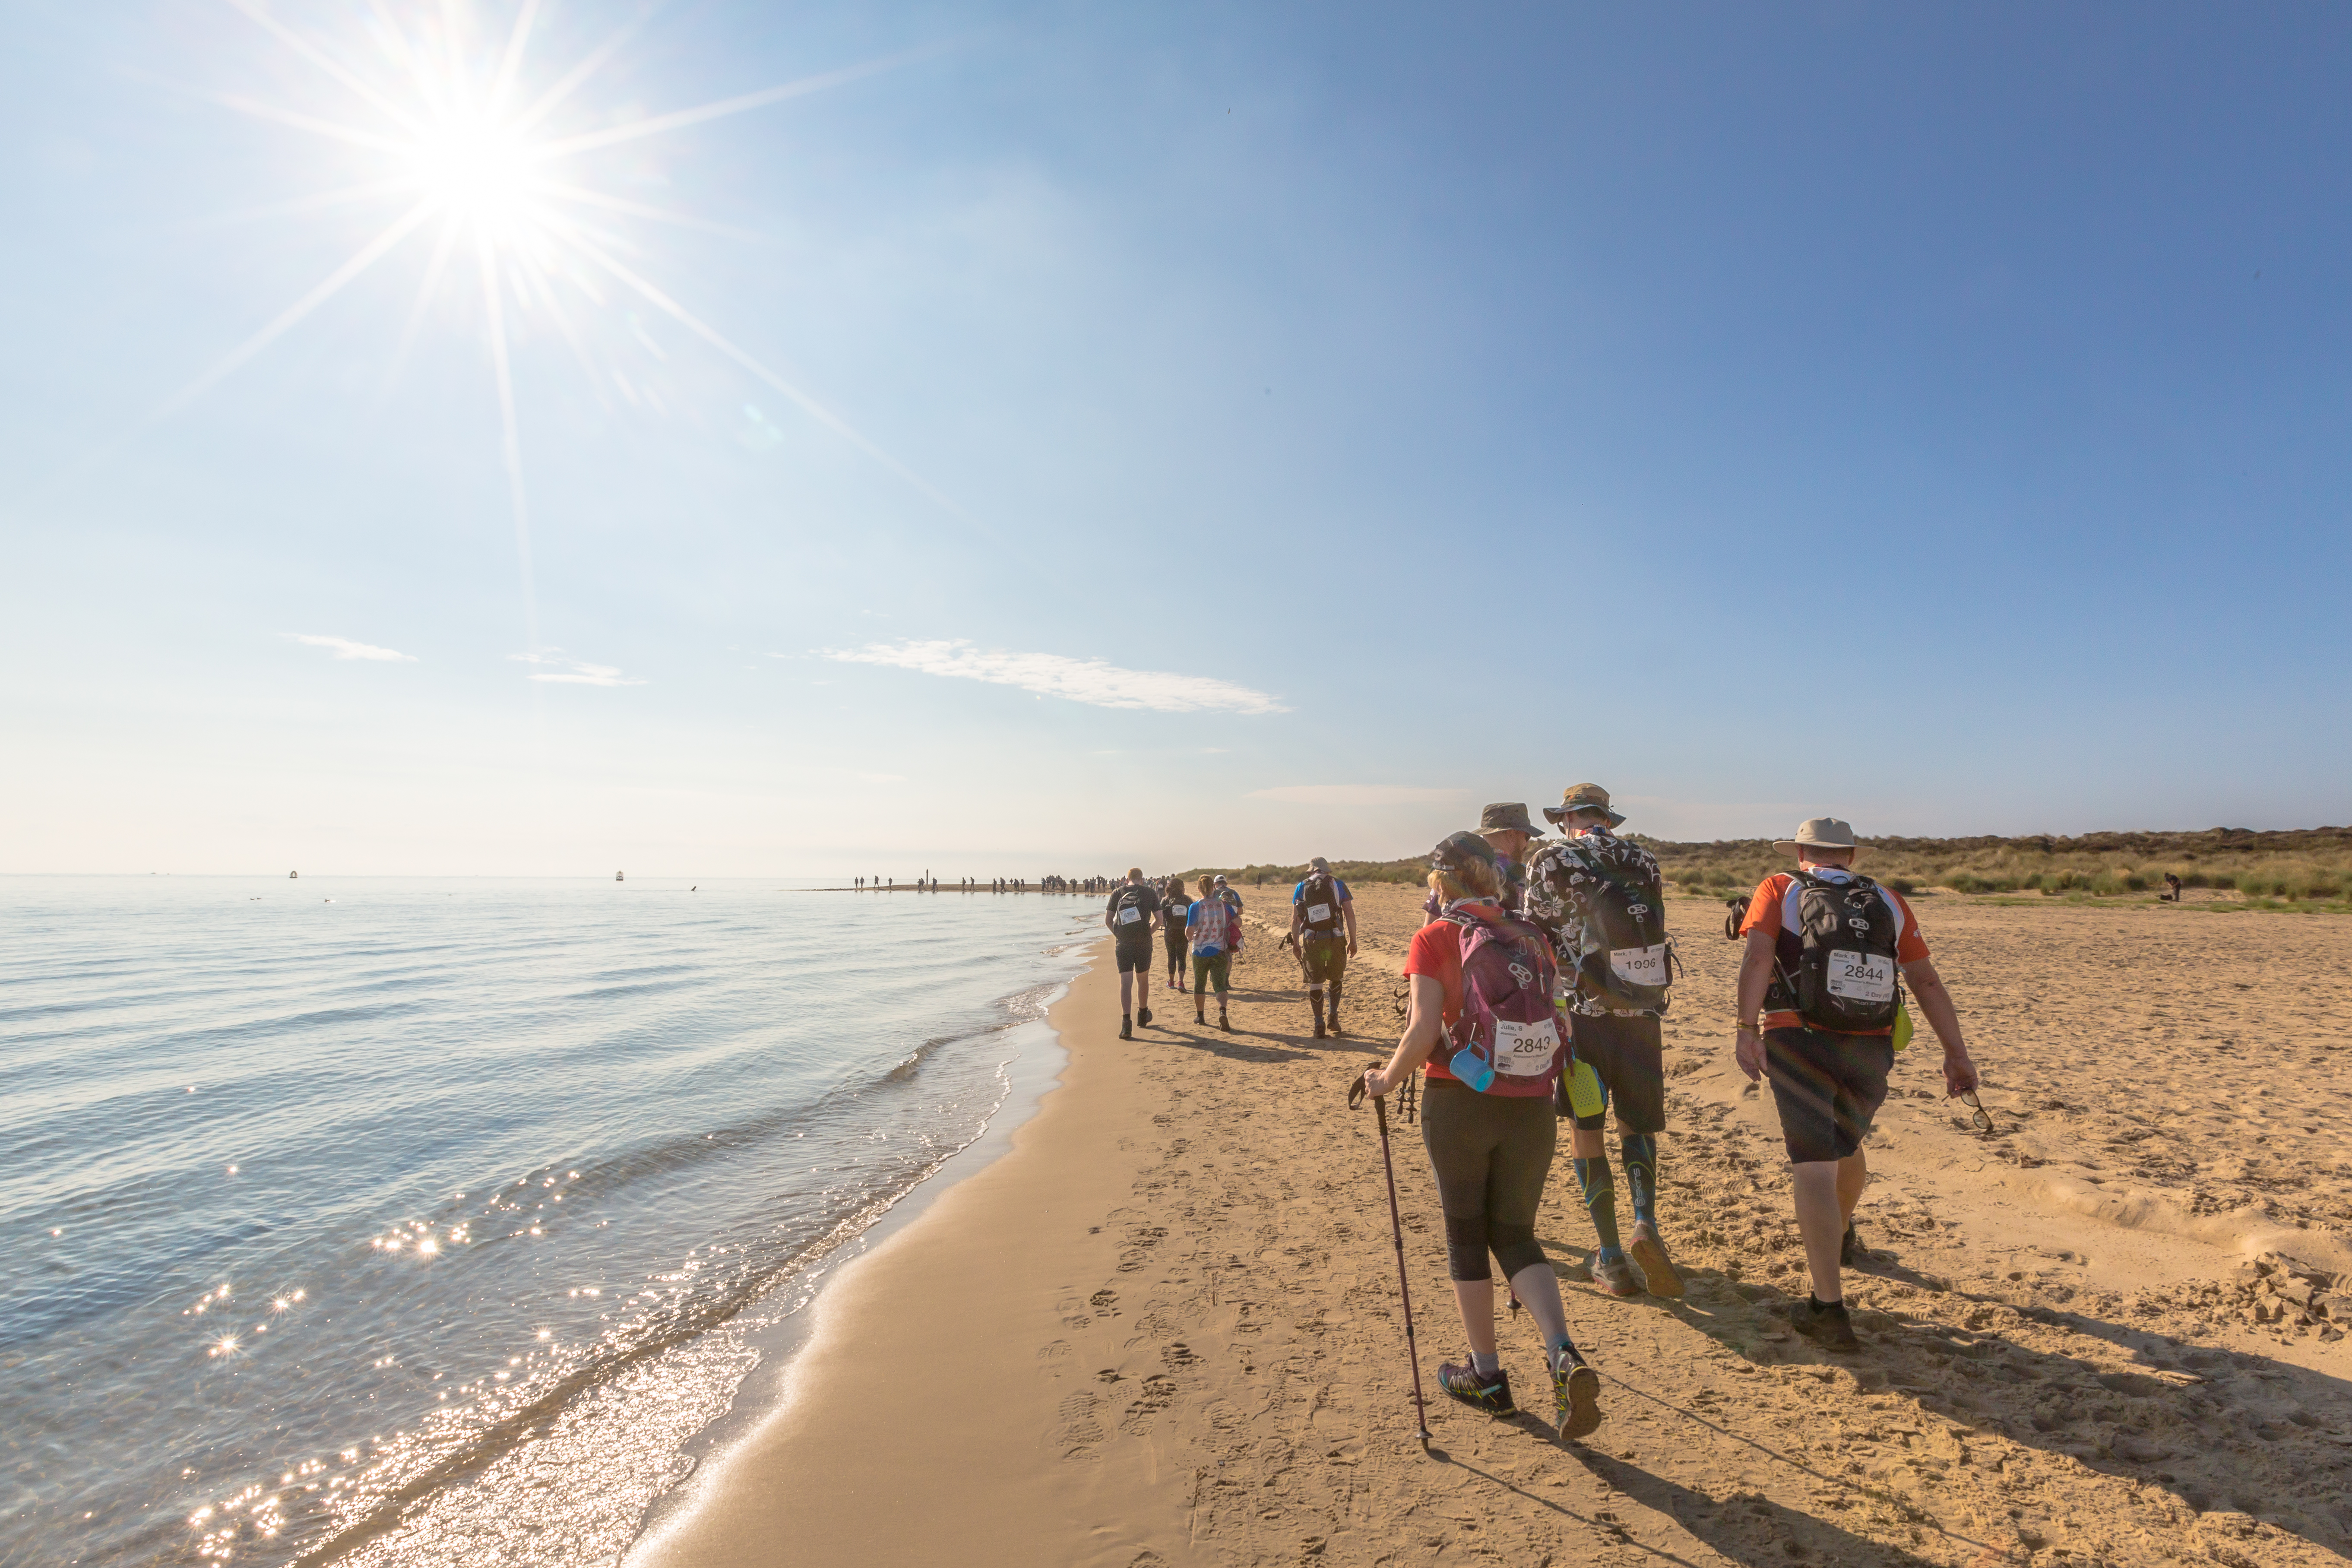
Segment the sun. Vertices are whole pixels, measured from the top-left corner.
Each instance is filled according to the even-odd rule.
[[[476,223],[509,229],[522,217],[525,201],[534,194],[536,160],[527,136],[480,113],[457,112],[433,127],[415,142],[404,160],[419,189],[442,210],[461,215]]]

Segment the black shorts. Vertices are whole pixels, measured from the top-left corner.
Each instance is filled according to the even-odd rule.
[[[1114,942],[1118,973],[1150,973],[1156,965],[1158,958],[1149,936],[1140,941],[1131,942],[1122,939]]]
[[[1578,1128],[1591,1131],[1603,1128],[1612,1103],[1622,1128],[1637,1134],[1657,1134],[1665,1130],[1661,1022],[1652,1016],[1567,1016],[1571,1021],[1570,1099]]]
[[[1347,949],[1344,937],[1321,938],[1308,937],[1302,940],[1300,947],[1307,984],[1311,987],[1339,982],[1343,978],[1347,962]]]
[[[1895,1051],[1887,1037],[1848,1035],[1806,1028],[1775,1028],[1765,1033],[1766,1068],[1781,1122],[1786,1150],[1792,1163],[1839,1161],[1857,1152],[1885,1097]]]

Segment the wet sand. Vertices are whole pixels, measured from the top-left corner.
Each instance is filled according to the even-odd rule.
[[[1932,1037],[1899,1061],[1858,1222],[1873,1260],[1848,1283],[1865,1351],[1832,1358],[1790,1331],[1780,1308],[1803,1278],[1773,1108],[1729,1064],[1733,947],[1715,901],[1676,898],[1670,912],[1689,973],[1666,1029],[1671,1129],[1664,1142],[1661,1219],[1691,1287],[1682,1301],[1609,1300],[1579,1279],[1591,1235],[1561,1160],[1539,1231],[1565,1280],[1572,1327],[1604,1375],[1605,1426],[1581,1446],[1558,1443],[1544,1424],[1433,1405],[1431,1450],[1414,1443],[1394,1265],[1372,1119],[1344,1108],[1346,1081],[1395,1037],[1402,948],[1420,920],[1412,889],[1361,889],[1365,950],[1350,974],[1348,1039],[1313,1040],[1292,964],[1260,931],[1237,971],[1234,1036],[1195,1026],[1185,1000],[1121,1043],[1108,950],[1055,1012],[1070,1065],[1005,1154],[836,1279],[781,1407],[730,1453],[705,1464],[664,1530],[628,1554],[630,1564],[1506,1563],[1952,1564],[2343,1562],[2352,1538],[2352,1298],[2335,1278],[2352,1267],[2352,923],[2337,917],[1919,900],[1920,917],[1969,1026],[1998,1131],[1979,1137],[1942,1098]],[[1414,1128],[1394,1142],[1424,1372],[1459,1348],[1434,1194]],[[1506,1366],[1540,1388],[1535,1334],[1521,1321],[1501,1326]],[[1245,889],[1254,911],[1282,915],[1279,889]]]

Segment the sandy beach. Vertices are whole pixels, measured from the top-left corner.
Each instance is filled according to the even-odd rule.
[[[1591,1232],[1561,1160],[1538,1228],[1567,1289],[1571,1326],[1604,1377],[1605,1425],[1581,1446],[1439,1401],[1426,1453],[1416,1441],[1374,1122],[1344,1106],[1346,1082],[1396,1037],[1402,952],[1419,920],[1417,889],[1360,889],[1364,952],[1349,973],[1347,1039],[1313,1040],[1293,964],[1261,924],[1235,973],[1234,1035],[1195,1027],[1189,1002],[1157,995],[1155,1025],[1121,1042],[1108,946],[1054,1013],[1068,1068],[1003,1157],[962,1182],[831,1284],[782,1405],[732,1450],[703,1465],[663,1525],[628,1554],[633,1568],[845,1563],[2336,1563],[2352,1544],[2352,922],[2331,917],[1920,899],[1919,916],[1968,1026],[1997,1131],[1979,1136],[1942,1097],[1932,1037],[1907,1052],[1869,1145],[1874,1176],[1857,1219],[1873,1259],[1847,1282],[1864,1352],[1833,1359],[1790,1332],[1778,1308],[1803,1277],[1774,1110],[1730,1063],[1733,949],[1713,900],[1674,899],[1673,925],[1689,972],[1666,1026],[1671,1121],[1662,1161],[1662,1221],[1691,1286],[1682,1301],[1609,1300],[1580,1279]],[[1415,1129],[1398,1129],[1395,1160],[1424,1373],[1458,1347],[1435,1195]],[[1536,1338],[1522,1321],[1501,1327],[1505,1365],[1535,1375]],[[1252,921],[1286,924],[1286,889],[1247,888]]]

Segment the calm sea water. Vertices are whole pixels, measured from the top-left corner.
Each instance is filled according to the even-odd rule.
[[[421,879],[0,879],[0,1227],[9,1264],[0,1280],[0,1563],[595,1563],[614,1557],[760,1354],[761,1333],[804,1299],[825,1258],[978,1133],[1005,1098],[1009,1061],[1049,1048],[1041,1010],[1097,928],[1095,900],[1024,896],[820,893],[788,884],[425,880]]]

